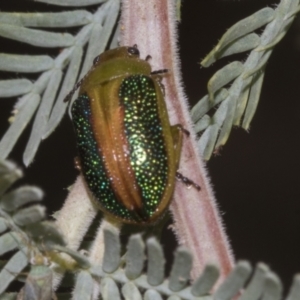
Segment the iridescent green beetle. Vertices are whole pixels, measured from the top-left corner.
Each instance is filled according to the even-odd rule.
[[[87,185],[92,193],[102,211],[125,223],[150,223],[162,216],[169,204],[172,196],[176,177],[188,184],[193,184],[196,188],[200,188],[177,172],[182,143],[182,129],[180,125],[171,126],[169,120],[163,94],[160,74],[168,70],[163,70],[151,72],[151,67],[147,60],[140,59],[137,47],[121,47],[107,51],[97,57],[91,70],[75,87],[68,97],[80,86],[79,97],[74,101],[71,110],[79,154],[79,164]]]

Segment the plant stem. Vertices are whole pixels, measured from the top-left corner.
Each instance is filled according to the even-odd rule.
[[[170,207],[174,221],[173,229],[178,239],[179,244],[184,245],[191,250],[194,257],[192,274],[193,280],[199,275],[207,263],[216,263],[220,268],[221,277],[219,283],[230,271],[233,264],[233,257],[216,204],[211,185],[203,162],[199,156],[192,124],[189,113],[187,101],[181,83],[180,63],[178,58],[176,21],[174,0],[151,0],[147,1],[135,0],[123,0],[122,5],[121,27],[122,45],[132,45],[137,44],[142,57],[146,57],[149,53],[152,57],[151,64],[154,70],[166,68],[170,70],[170,74],[164,79],[167,106],[171,124],[180,124],[191,133],[190,137],[184,139],[179,171],[201,186],[200,193],[194,189],[188,189],[183,183],[176,183],[174,198]]]
[[[97,213],[97,210],[90,199],[85,185],[82,176],[78,176],[63,206],[58,214],[56,223],[61,232],[65,238],[66,246],[73,250],[77,250],[81,242]],[[65,271],[55,268],[55,271],[53,279],[53,284],[55,290],[59,285]],[[61,254],[64,259],[69,260],[68,255],[64,254]]]

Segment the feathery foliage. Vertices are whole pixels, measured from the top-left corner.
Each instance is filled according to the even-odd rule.
[[[230,299],[239,293],[248,281],[245,292],[238,297],[242,299],[281,299],[282,286],[278,277],[263,264],[258,264],[250,280],[251,266],[246,262],[239,262],[227,279],[213,294],[209,294],[218,278],[218,270],[216,266],[208,265],[198,279],[190,286],[189,275],[192,264],[192,258],[187,249],[178,248],[169,280],[165,279],[164,268],[165,261],[161,247],[155,239],[148,240],[145,245],[140,235],[131,236],[126,255],[121,258],[119,238],[112,232],[105,231],[105,244],[106,248],[103,264],[98,266],[92,265],[86,257],[80,253],[66,248],[62,237],[53,223],[43,221],[45,214],[43,206],[37,204],[42,198],[42,192],[38,188],[25,186],[5,193],[16,180],[21,177],[21,172],[11,163],[1,162],[0,170],[0,255],[10,256],[0,262],[0,299],[16,299],[17,293],[3,294],[11,282],[16,281],[23,269],[29,265],[29,271],[21,297],[31,299],[39,293],[36,283],[40,278],[45,278],[43,285],[44,290],[43,299],[51,299],[53,292],[51,286],[52,270],[49,266],[50,262],[69,271],[72,275],[76,274],[74,294],[58,295],[59,299],[89,299],[93,296],[95,281],[100,283],[102,299],[121,299],[121,294],[126,299],[141,299],[144,292],[144,299],[161,299],[166,296],[170,299],[192,299],[203,298]],[[63,49],[55,59],[45,55],[35,56],[0,53],[0,70],[11,72],[28,73],[41,73],[40,77],[33,83],[27,79],[21,79],[0,81],[0,97],[21,97],[15,107],[11,126],[0,143],[0,155],[3,160],[8,156],[25,127],[35,114],[32,131],[22,159],[27,166],[31,163],[42,139],[46,138],[56,127],[65,113],[67,106],[62,100],[72,88],[78,78],[82,78],[89,68],[93,58],[108,47],[116,47],[118,32],[113,30],[119,13],[119,0],[64,0],[38,0],[50,4],[69,6],[86,6],[104,2],[94,14],[83,10],[76,10],[59,13],[32,14],[20,13],[0,13],[0,35],[38,47],[58,47]],[[221,57],[253,49],[245,63],[235,62],[231,63],[215,74],[208,84],[208,95],[202,98],[192,111],[193,120],[196,124],[195,128],[198,133],[203,132],[199,141],[200,152],[208,159],[215,148],[224,145],[230,133],[232,126],[242,124],[243,128],[248,129],[257,105],[264,74],[265,66],[274,46],[282,39],[299,9],[299,0],[283,0],[276,9],[266,8],[243,20],[229,29],[211,53],[203,60],[202,65],[206,67]],[[64,28],[76,26],[83,26],[76,36],[30,28]],[[293,285],[287,298],[289,300],[299,299],[300,291],[300,278],[296,276]],[[68,254],[75,261],[71,265],[58,255],[62,252]],[[259,36],[252,32],[267,24],[263,34]],[[73,287],[73,282],[67,276],[62,285]],[[145,258],[145,247],[147,251],[147,274],[143,273]],[[210,110],[218,106],[214,116],[209,116]],[[232,85],[228,88],[223,87],[233,81]],[[108,43],[112,34],[114,38]]]
[[[10,254],[8,261],[1,261],[0,282],[0,299],[17,299],[18,294],[5,292],[10,283],[21,278],[17,275],[29,264],[30,268],[23,287],[19,294],[20,299],[52,299],[53,292],[52,287],[53,263],[65,269],[64,261],[55,259],[59,251],[66,253],[72,257],[76,263],[69,269],[69,273],[75,275],[75,287],[72,294],[56,292],[58,299],[93,299],[95,281],[99,283],[102,299],[121,299],[121,295],[126,299],[163,299],[163,298],[184,300],[195,299],[231,299],[237,295],[240,300],[277,299],[282,299],[282,287],[279,279],[264,263],[259,263],[252,274],[252,268],[247,261],[239,261],[226,279],[218,288],[214,290],[219,274],[218,267],[213,265],[207,265],[200,276],[191,285],[190,280],[190,272],[192,265],[192,256],[186,248],[180,246],[175,252],[173,265],[168,279],[165,278],[165,260],[162,248],[155,238],[151,238],[144,242],[140,234],[132,235],[129,240],[125,255],[121,256],[121,245],[115,230],[104,230],[105,250],[102,265],[93,265],[88,259],[79,252],[72,251],[64,247],[63,237],[59,233],[54,224],[42,221],[44,217],[44,210],[42,206],[33,203],[41,200],[43,194],[39,188],[26,186],[5,192],[23,173],[12,163],[6,161],[0,163],[0,255]],[[299,299],[300,291],[300,277],[296,275],[293,284],[286,299],[293,300]],[[62,284],[66,287],[74,284],[69,275]],[[147,257],[147,269],[144,273],[144,265]]]
[[[102,299],[121,299],[121,293],[125,299],[142,299],[142,293],[145,299],[161,299],[166,296],[170,299],[195,299],[195,297],[206,297],[218,299],[230,299],[238,294],[248,281],[245,291],[238,298],[243,300],[270,299],[281,299],[282,288],[279,278],[262,263],[258,264],[251,278],[252,267],[245,261],[238,262],[233,270],[217,290],[210,294],[219,276],[218,268],[213,265],[207,265],[197,280],[190,284],[190,272],[192,265],[192,257],[188,250],[183,247],[177,248],[169,279],[165,279],[165,260],[162,248],[155,238],[148,239],[145,245],[140,234],[131,236],[128,243],[126,254],[121,258],[121,247],[119,239],[115,231],[105,229],[104,236],[106,247],[102,265],[92,265],[87,258],[78,252],[72,251],[64,247],[63,238],[52,223],[43,221],[44,217],[44,208],[39,204],[34,204],[42,199],[43,194],[39,188],[26,186],[13,190],[9,189],[14,182],[22,176],[22,172],[12,163],[3,160],[0,164],[0,255],[12,253],[7,261],[1,261],[0,282],[0,299],[16,299],[17,293],[4,293],[11,282],[18,279],[18,275],[29,263],[31,267],[20,295],[25,299],[33,299],[39,295],[40,299],[51,299],[53,293],[52,288],[52,271],[49,264],[55,262],[54,250],[67,253],[77,262],[69,271],[76,275],[75,284],[73,295],[60,295],[67,299],[91,299],[93,295],[94,280],[101,282],[100,287]],[[299,299],[300,291],[300,277],[296,276],[287,300],[293,300]],[[147,272],[143,272],[146,258],[145,247],[147,251]],[[56,263],[61,267],[65,267],[61,261],[57,260]]]
[[[215,73],[208,83],[208,95],[204,96],[191,110],[192,119],[195,124],[195,131],[201,136],[198,142],[199,150],[204,159],[208,160],[214,151],[225,144],[229,136],[233,126],[240,126],[248,131],[252,119],[256,110],[259,99],[267,62],[275,46],[285,35],[299,10],[299,0],[282,0],[276,9],[269,8],[265,8],[242,20],[231,27],[222,37],[218,43],[210,53],[202,60],[201,65],[205,67],[209,66],[217,60],[226,56],[247,51],[252,50],[250,54],[244,63],[236,61],[230,63]],[[267,25],[260,36],[253,31]]]
[[[0,35],[4,37],[39,47],[60,47],[64,50],[54,59],[46,55],[15,55],[7,53],[0,53],[0,70],[11,72],[28,73],[41,73],[38,79],[33,83],[26,78],[0,81],[0,97],[10,97],[21,96],[14,109],[10,127],[0,142],[0,157],[5,160],[13,148],[24,129],[34,116],[34,122],[29,139],[23,157],[24,165],[29,165],[32,161],[41,141],[50,135],[62,119],[68,104],[62,101],[78,79],[83,77],[91,65],[93,58],[108,47],[112,48],[117,45],[118,29],[114,33],[114,37],[108,45],[119,13],[119,0],[107,0],[66,1],[44,0],[42,2],[65,6],[86,6],[104,2],[94,14],[83,10],[76,10],[57,13],[10,13],[0,12]],[[193,108],[191,112],[192,118],[195,123],[195,131],[201,136],[198,142],[199,150],[203,157],[208,160],[215,149],[223,146],[226,142],[233,126],[241,126],[247,130],[255,113],[260,95],[264,74],[265,67],[274,47],[284,36],[299,10],[299,0],[282,0],[279,6],[274,10],[270,8],[265,8],[232,26],[223,36],[216,46],[200,64],[206,68],[220,58],[234,54],[252,50],[250,54],[244,63],[235,61],[218,71],[208,82],[208,95],[204,96]],[[76,26],[83,26],[77,35],[33,29],[29,27],[48,28],[70,28]],[[253,31],[267,25],[263,33],[260,36]],[[212,113],[212,109],[217,108],[216,112]],[[231,87],[225,88],[231,82]],[[64,76],[64,69],[68,70]],[[176,5],[180,8],[180,2]]]
[[[51,277],[48,266],[58,260],[60,252],[67,253],[74,261],[74,268],[85,268],[90,265],[86,258],[80,254],[65,247],[65,241],[53,222],[45,221],[45,207],[39,204],[43,197],[43,193],[39,188],[32,186],[24,186],[14,189],[10,189],[16,180],[22,177],[22,172],[13,163],[6,161],[0,161],[0,256],[5,255],[5,259],[1,261],[0,282],[0,295],[4,292],[11,283],[16,280],[21,271],[29,264],[32,267],[27,277],[30,282],[26,282],[24,291],[26,291],[26,284],[31,282],[37,275],[42,277],[46,274]],[[52,291],[51,279],[46,285]],[[63,265],[63,260],[60,260],[60,265]],[[35,299],[30,297],[25,299]]]
[[[0,70],[11,72],[28,73],[41,73],[38,79],[33,83],[27,79],[0,80],[0,97],[10,97],[21,96],[14,109],[10,126],[0,143],[0,158],[5,160],[13,148],[22,132],[34,116],[34,121],[30,137],[23,156],[24,163],[28,166],[32,161],[41,141],[50,135],[62,119],[68,105],[62,101],[78,79],[85,75],[95,57],[109,46],[113,48],[117,45],[117,31],[114,32],[115,36],[108,45],[114,29],[119,12],[120,0],[108,0],[93,13],[83,10],[77,10],[55,13],[10,13],[0,12],[0,36],[12,39],[38,47],[53,48],[59,48],[63,49],[55,59],[45,55],[32,56],[26,55],[18,55],[6,53],[0,53]],[[84,6],[105,2],[102,0],[72,1],[63,1],[45,0],[46,3],[67,6]],[[67,33],[51,32],[51,28],[68,28],[82,26],[76,36]],[[31,29],[31,27],[45,28],[50,30]],[[66,70],[65,75],[62,73]]]

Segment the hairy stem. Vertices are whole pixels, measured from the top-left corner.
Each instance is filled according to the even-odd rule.
[[[193,278],[200,274],[206,263],[215,263],[220,267],[221,275],[220,281],[228,274],[232,267],[233,259],[229,243],[222,224],[205,166],[200,157],[197,149],[188,107],[181,83],[180,64],[178,57],[176,20],[175,15],[175,0],[151,0],[147,1],[135,0],[123,0],[121,22],[122,45],[137,45],[141,53],[141,57],[152,56],[151,64],[154,70],[166,68],[170,70],[170,74],[164,79],[164,83],[166,91],[166,100],[171,124],[180,124],[191,133],[191,138],[185,138],[181,156],[179,171],[201,186],[200,192],[194,189],[188,189],[183,183],[176,183],[174,198],[170,207],[174,220],[173,228],[179,243],[189,248],[194,256],[194,261],[192,274]]]
[[[84,183],[82,176],[78,176],[78,177],[71,189],[71,190],[62,208],[56,217],[57,220],[56,223],[65,238],[66,243],[69,248],[73,250],[77,250],[81,242],[97,213],[97,210],[93,204],[88,194],[87,189]],[[60,269],[55,268],[55,272],[53,280],[53,285],[55,289],[58,287],[65,271]],[[63,259],[68,260],[68,255],[62,254]]]

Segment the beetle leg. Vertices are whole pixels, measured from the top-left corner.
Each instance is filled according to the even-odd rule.
[[[163,96],[165,96],[165,88],[163,82],[162,84],[162,79],[163,79],[161,75],[160,74],[169,72],[168,71],[168,69],[160,69],[162,70],[152,71],[151,74],[154,79],[155,79],[159,86],[162,92]]]
[[[167,69],[161,69],[159,70],[153,71],[150,73],[152,76],[156,81],[161,89],[161,90],[163,94],[164,97],[165,95],[165,88],[162,82],[162,78],[161,74],[167,73],[170,71]],[[146,59],[146,61],[148,57],[147,55]]]
[[[181,124],[179,124],[177,125],[180,130],[187,136],[189,137],[190,136],[190,132],[184,128]]]
[[[182,175],[181,173],[177,172],[176,173],[176,178],[180,181],[184,183],[187,187],[188,188],[194,187],[196,190],[200,191],[201,189],[201,187],[197,184],[188,178]]]
[[[175,163],[176,169],[178,169],[180,158],[181,151],[182,147],[182,140],[183,136],[181,128],[181,125],[173,125],[175,126],[171,126],[171,132],[173,140],[174,149],[175,159]]]
[[[170,71],[167,69],[161,69],[159,70],[153,71],[149,74],[154,75],[167,73]]]
[[[162,82],[162,77],[159,75],[155,75],[153,76],[156,81],[158,84],[162,92],[163,96],[165,96],[165,88]]]
[[[185,129],[184,130],[183,126],[180,124],[171,127],[171,131],[173,139],[175,156],[176,167],[178,168],[180,157],[182,145],[182,136],[184,132],[188,137],[190,133]],[[201,190],[201,187],[197,184],[188,178],[184,176],[180,173],[176,171],[176,177],[178,180],[182,182],[189,188],[193,187],[199,191]]]

